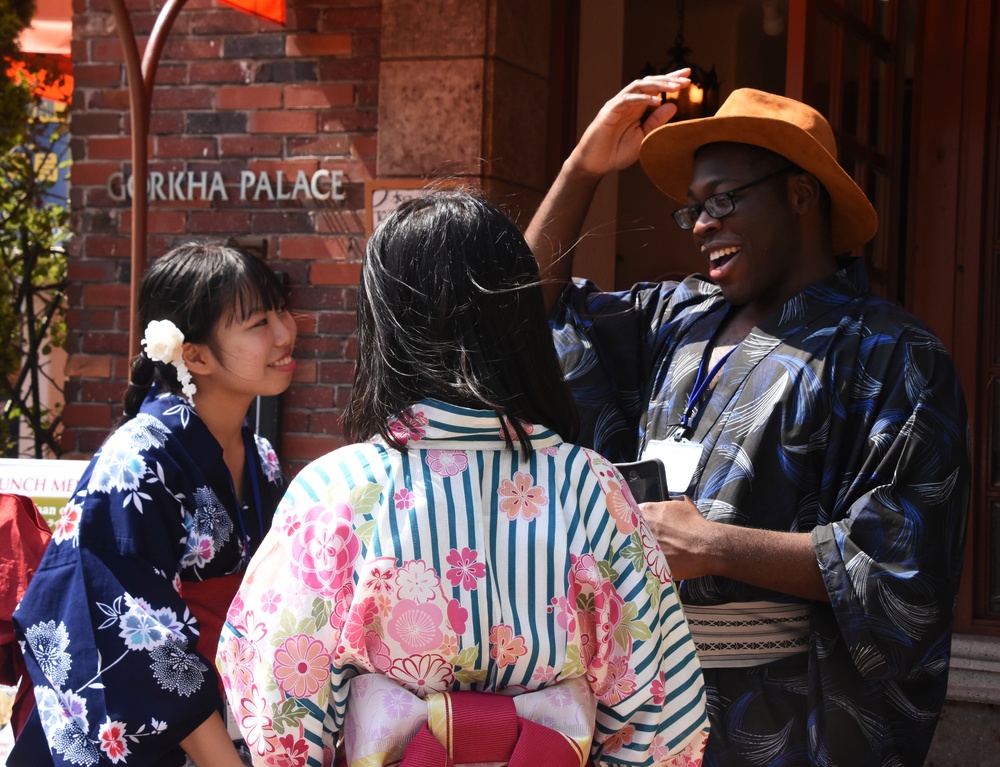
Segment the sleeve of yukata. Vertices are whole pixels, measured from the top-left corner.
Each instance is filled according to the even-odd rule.
[[[577,630],[592,639],[581,642],[581,662],[598,702],[595,743],[600,749],[600,763],[611,765],[699,765],[708,732],[705,690],[696,651],[663,555],[617,471],[594,453],[591,463],[600,478],[601,491],[583,513],[595,551],[605,551],[602,560],[594,556],[571,557],[568,603],[576,608]]]
[[[588,281],[569,286],[553,310],[550,325],[565,377],[571,388],[580,413],[581,431],[578,443],[593,447],[614,461],[634,460],[643,392],[647,389],[650,372],[649,350],[655,342],[655,325],[663,304],[673,291],[673,283],[636,285],[631,291],[603,293]]]
[[[176,575],[186,536],[178,488],[162,450],[140,450],[112,439],[101,450],[58,523],[46,555],[14,617],[25,640],[26,657],[35,692],[38,711],[55,764],[153,763],[174,748],[222,704],[215,675],[206,660],[194,652],[199,626],[179,594],[180,582]]]
[[[311,766],[328,765],[333,761],[338,731],[342,729],[350,678],[356,671],[339,667],[334,656],[344,618],[342,611],[350,607],[353,588],[351,574],[357,547],[350,516],[337,513],[345,504],[329,503],[325,496],[335,462],[322,459],[303,470],[289,487],[275,514],[275,523],[254,556],[222,630],[216,661],[237,723],[257,761],[270,757],[291,759],[293,763]]]
[[[880,343],[880,335],[872,332],[849,382],[844,383],[836,404],[848,419],[858,418],[865,424],[855,442],[839,450],[852,462],[844,473],[837,520],[813,530],[813,542],[839,627],[859,671],[870,678],[905,679],[931,672],[946,657],[963,553],[970,480],[968,422],[961,387],[951,361],[937,338],[920,327],[909,327]]]

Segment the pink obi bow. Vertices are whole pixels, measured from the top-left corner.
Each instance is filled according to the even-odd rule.
[[[479,767],[508,764],[512,767],[533,767],[543,754],[546,767],[583,767],[587,764],[596,718],[596,700],[584,678],[571,679],[543,689],[514,696],[492,693],[465,691],[429,694],[425,701],[384,675],[368,674],[351,679],[344,727],[347,764],[352,767]]]

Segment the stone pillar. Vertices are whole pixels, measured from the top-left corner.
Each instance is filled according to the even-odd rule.
[[[482,186],[493,200],[508,207],[515,215],[533,212],[546,188],[545,167],[551,3],[534,0],[438,0],[416,3],[409,0],[384,0],[382,8],[381,65],[379,84],[379,137],[376,169],[377,177],[460,177]]]

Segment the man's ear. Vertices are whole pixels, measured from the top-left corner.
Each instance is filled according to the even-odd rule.
[[[212,357],[209,349],[205,344],[186,342],[182,346],[182,358],[189,371],[193,374],[204,374],[209,370]]]
[[[821,184],[811,173],[802,172],[794,175],[791,179],[789,185],[789,193],[790,203],[794,211],[800,214],[804,214],[819,208],[821,193]]]

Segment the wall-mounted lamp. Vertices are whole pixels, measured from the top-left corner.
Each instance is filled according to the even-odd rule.
[[[657,73],[663,74],[683,68],[691,68],[691,86],[676,93],[668,94],[666,98],[676,103],[678,110],[672,121],[676,121],[711,116],[718,109],[719,81],[714,65],[708,71],[687,59],[691,51],[684,42],[685,0],[677,0],[678,29],[674,44],[667,52],[672,57],[667,64],[658,70],[648,63],[639,76],[645,76]]]
[[[782,0],[762,0],[763,19],[762,24],[764,33],[769,36],[780,36],[785,32],[787,23]]]

